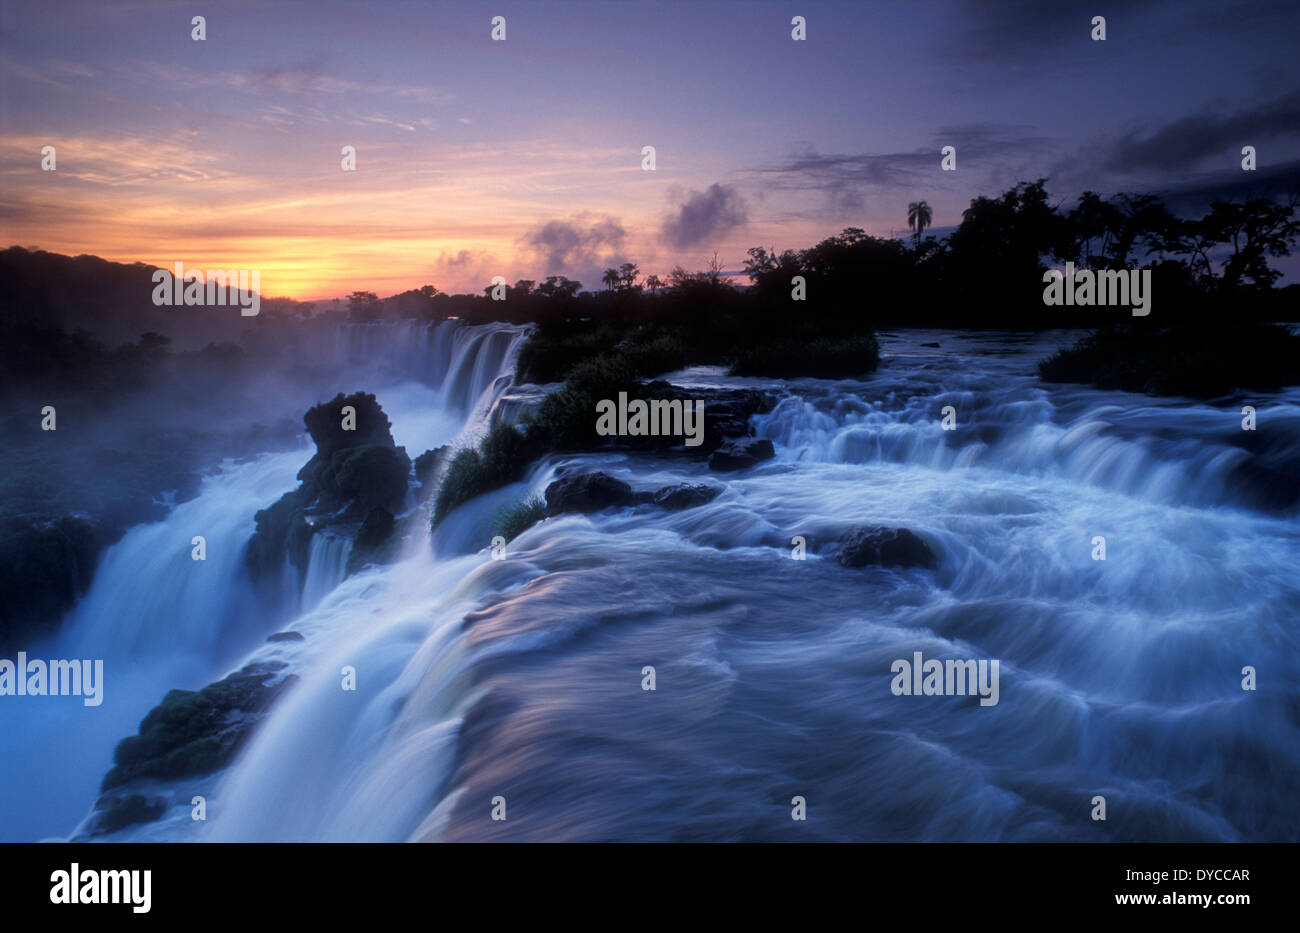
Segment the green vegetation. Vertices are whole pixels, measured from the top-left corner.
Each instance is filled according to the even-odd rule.
[[[471,499],[520,479],[528,465],[540,452],[529,436],[512,425],[497,423],[475,450],[471,447],[460,451],[452,458],[435,500],[432,525],[436,527],[452,509]]]
[[[1099,388],[1163,395],[1183,395],[1198,398],[1216,398],[1240,389],[1272,389],[1300,382],[1300,339],[1285,326],[1256,324],[1222,328],[1190,327],[1153,331],[1136,328],[1106,329],[1090,334],[1039,363],[1039,375],[1046,381],[1090,384]]]
[[[497,520],[497,533],[509,542],[546,516],[546,506],[541,498],[535,496],[518,503],[501,513]]]

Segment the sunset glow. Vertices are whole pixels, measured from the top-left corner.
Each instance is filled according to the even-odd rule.
[[[1029,78],[1054,43],[990,6],[928,8],[928,4],[810,5],[819,43],[791,43],[777,7],[695,6],[676,15],[634,4],[501,5],[512,26],[507,44],[489,41],[487,15],[476,5],[376,4],[238,4],[211,12],[206,42],[190,41],[188,5],[8,5],[4,11],[0,234],[10,243],[124,261],[260,268],[266,294],[326,299],[360,287],[386,294],[432,282],[444,291],[478,291],[492,279],[566,274],[596,288],[601,267],[632,259],[647,273],[699,267],[716,251],[725,268],[736,270],[751,245],[799,248],[849,225],[880,236],[905,235],[904,205],[922,197],[934,206],[936,233],[954,225],[972,196],[1023,179],[1049,175],[1063,197],[1102,171],[1112,189],[1169,186],[1150,158],[1108,159],[1123,143],[1140,156],[1151,110],[1211,108],[1218,95],[1255,96],[1264,109],[1278,92],[1268,77],[1282,53],[1251,42],[1248,21],[1215,24],[1222,69],[1198,70],[1209,7],[1170,24],[1139,10],[1116,12],[1104,66],[1073,53],[1066,66]],[[1191,152],[1179,185],[1212,176],[1230,163],[1231,152]],[[1167,60],[1158,73],[1180,77],[1162,84],[1132,79],[1154,53]],[[956,59],[967,76],[958,86],[925,63]],[[958,147],[959,171],[935,171],[944,144]],[[57,148],[58,171],[41,172],[39,154],[47,144]],[[344,145],[357,150],[357,171],[340,170]],[[656,147],[656,171],[641,170],[642,146]],[[1161,34],[1156,51],[1125,36]]]

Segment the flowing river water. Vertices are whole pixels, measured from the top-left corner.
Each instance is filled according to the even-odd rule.
[[[520,483],[466,504],[431,535],[414,535],[402,560],[344,577],[344,546],[318,539],[302,594],[286,577],[284,605],[273,613],[254,600],[241,558],[256,512],[290,489],[310,448],[227,465],[163,522],[134,529],[106,554],[91,590],[50,644],[29,649],[29,656],[105,659],[105,703],[89,710],[76,698],[28,698],[2,706],[0,839],[66,837],[88,812],[115,745],[171,687],[197,688],[252,660],[286,660],[298,678],[226,771],[159,789],[174,802],[164,818],[108,837],[123,840],[1294,840],[1300,837],[1300,655],[1297,651],[1300,545],[1294,483],[1300,463],[1300,391],[1202,403],[1039,383],[1033,364],[1073,334],[883,334],[881,369],[865,381],[739,379],[701,368],[670,375],[681,386],[771,388],[783,399],[752,427],[775,444],[776,458],[744,472],[720,475],[687,458],[613,452],[547,457]],[[358,354],[391,360],[392,380],[374,390],[409,453],[478,436],[493,410],[506,410],[521,328],[450,325],[416,331],[374,325],[341,335],[341,369]],[[504,561],[489,556],[494,518],[571,467],[605,470],[643,491],[686,481],[723,486],[711,503],[677,512],[650,506],[543,520],[509,543]],[[995,706],[971,696],[894,696],[892,663],[923,657],[999,660],[1001,689]],[[938,556],[935,569],[843,568],[824,548],[855,524],[909,528]],[[1258,430],[1243,440],[1241,405],[1256,406]],[[191,535],[207,535],[208,561],[189,560]],[[305,640],[264,644],[265,635],[287,627]],[[192,795],[208,798],[207,821],[190,819]],[[342,667],[356,669],[357,690],[340,689]],[[805,798],[807,820],[791,820],[792,798]],[[1092,820],[1095,796],[1106,798],[1107,820]],[[1243,690],[1243,667],[1256,669],[1257,690]],[[942,428],[943,407],[954,408],[956,430]],[[806,560],[792,559],[796,535],[806,542]],[[503,798],[507,819],[493,821],[494,798]]]

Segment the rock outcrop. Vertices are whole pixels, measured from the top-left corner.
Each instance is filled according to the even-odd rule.
[[[683,484],[664,487],[656,491],[651,498],[652,504],[671,510],[680,510],[706,504],[718,496],[722,491],[722,487],[705,484]]]
[[[387,417],[372,394],[356,393],[313,406],[303,420],[318,450],[296,475],[301,485],[255,515],[256,529],[246,552],[246,562],[254,580],[275,579],[286,557],[302,576],[306,569],[312,536],[323,527],[340,525],[355,526],[364,539],[356,543],[362,550],[348,562],[351,569],[366,559],[377,559],[388,555],[383,546],[391,539],[395,526],[393,516],[403,510],[412,466],[404,448],[395,445]]]
[[[591,513],[610,508],[619,508],[650,504],[671,510],[686,509],[707,503],[721,493],[722,487],[706,484],[677,484],[663,487],[653,492],[634,492],[630,485],[605,473],[597,471],[565,475],[549,484],[546,490],[546,515],[553,516],[564,513]]]
[[[148,782],[173,780],[210,774],[228,766],[280,694],[298,678],[285,672],[285,662],[269,661],[250,665],[198,691],[172,690],[141,722],[138,734],[119,741],[114,753],[115,766],[105,775],[87,833],[91,836],[114,832],[128,825],[156,820],[166,810],[166,800],[146,795]]]
[[[854,568],[875,565],[887,567],[913,567],[934,568],[937,563],[934,553],[915,533],[903,528],[873,527],[858,527],[849,530],[840,538],[840,545],[836,558],[842,566]]]
[[[601,472],[571,474],[560,478],[547,487],[545,495],[548,517],[567,512],[590,513],[613,507],[631,506],[638,502],[629,484]]]
[[[765,438],[745,437],[727,441],[710,454],[708,464],[711,470],[722,472],[735,471],[753,466],[762,461],[773,458],[775,454],[772,442]]]
[[[272,702],[296,677],[282,674],[285,662],[269,661],[248,666],[198,691],[171,690],[141,722],[138,735],[122,739],[114,753],[115,764],[102,781],[102,789],[107,791],[141,778],[168,780],[211,773],[228,764]]]

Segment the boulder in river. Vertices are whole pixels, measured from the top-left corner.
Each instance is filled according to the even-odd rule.
[[[746,437],[733,439],[724,443],[709,456],[708,463],[710,469],[716,471],[733,471],[751,467],[762,461],[774,457],[774,448],[772,442],[766,438]]]
[[[168,780],[211,773],[228,765],[275,698],[296,678],[281,675],[285,662],[268,661],[250,665],[198,691],[171,690],[141,722],[138,735],[128,737],[119,742],[114,754],[115,767],[103,778],[102,789],[108,791],[141,778]]]
[[[655,505],[672,510],[679,510],[699,506],[711,501],[721,493],[722,487],[706,484],[688,484],[684,483],[663,487],[654,493],[651,500]]]
[[[871,527],[855,527],[841,537],[837,559],[842,566],[854,568],[875,565],[890,567],[918,567],[933,568],[937,563],[935,555],[920,537],[905,528]]]
[[[636,504],[637,498],[628,484],[602,472],[589,472],[561,477],[550,484],[546,490],[547,515],[552,516],[567,512],[590,513],[613,507],[624,507]]]
[[[301,642],[306,639],[300,632],[294,631],[281,631],[268,636],[266,640],[269,643],[292,642]]]

